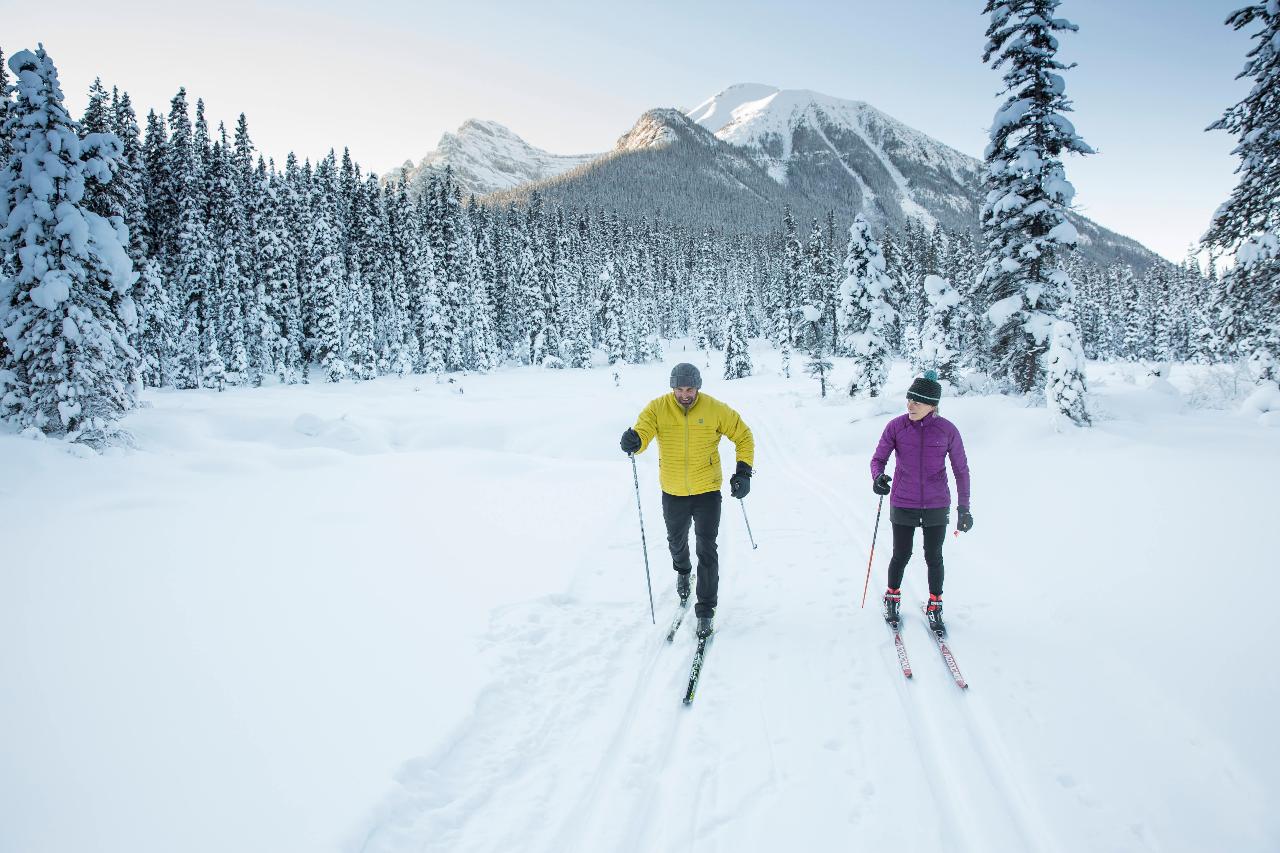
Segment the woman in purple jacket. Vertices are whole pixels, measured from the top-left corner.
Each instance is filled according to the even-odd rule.
[[[942,619],[943,565],[942,548],[949,519],[950,493],[944,463],[949,454],[958,492],[958,530],[965,533],[972,528],[969,470],[961,436],[954,424],[937,414],[942,389],[932,369],[914,381],[907,393],[907,414],[894,418],[885,428],[870,464],[875,494],[890,495],[890,520],[893,532],[893,551],[888,570],[888,588],[884,597],[885,619],[898,622],[903,573],[912,553],[915,527],[922,527],[930,593],[926,612],[932,629],[940,633],[946,631]],[[894,478],[884,472],[891,452],[896,454]]]

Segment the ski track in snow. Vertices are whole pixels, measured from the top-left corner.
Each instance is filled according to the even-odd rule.
[[[940,721],[937,716],[920,713],[916,703],[927,701],[918,694],[924,691],[932,712],[945,703],[957,709],[955,715],[970,719],[969,695],[958,690],[944,666],[942,677],[928,677],[934,673],[920,673],[908,685],[902,676],[887,628],[883,630],[886,638],[879,644],[886,677],[893,680],[903,713],[911,722],[910,728],[925,781],[933,795],[934,804],[944,816],[945,837],[961,843],[959,849],[974,851],[1042,849],[1035,839],[1046,838],[1047,833],[1028,831],[1026,817],[1033,809],[1005,785],[1008,762],[1003,762],[1006,772],[995,773],[987,759],[988,749],[1002,752],[997,732],[988,727],[979,735],[971,724],[972,742],[946,733],[954,730],[954,720]],[[825,482],[807,472],[794,458],[794,441],[809,437],[802,425],[767,423],[764,433],[772,437],[787,435],[790,446],[775,439],[768,441],[770,457],[778,459],[787,475],[799,481],[801,488],[792,491],[819,498],[828,511],[833,529],[842,529],[854,513],[848,502]],[[911,632],[909,626],[920,619],[906,619],[903,633],[916,639],[907,648],[925,650],[925,643],[932,647],[937,663],[942,659],[926,626],[924,632]],[[961,757],[969,749],[976,755],[990,781],[990,789],[966,777],[961,768],[974,765],[973,756]],[[999,830],[1012,816],[1016,836],[1001,838]],[[874,613],[877,597],[870,589],[866,595]],[[809,447],[807,457],[820,459],[820,454]],[[855,552],[870,546],[858,540]],[[919,576],[922,566],[910,565],[916,572]],[[914,667],[916,672],[926,663],[922,662]],[[882,522],[887,529],[887,517],[882,516]],[[913,564],[921,562],[913,554]],[[942,694],[952,694],[949,702]],[[854,482],[861,481],[851,472]]]
[[[753,500],[764,505],[756,520],[760,550],[751,552],[737,503],[726,496],[720,534],[722,573],[720,614],[697,697],[689,709],[680,704],[694,645],[691,612],[672,644],[664,641],[676,598],[650,467],[641,476],[659,625],[630,603],[602,604],[601,569],[583,563],[572,595],[535,602],[499,615],[490,640],[506,652],[497,682],[481,698],[471,720],[439,755],[407,764],[397,799],[377,818],[361,850],[370,853],[404,850],[734,850],[752,841],[750,815],[781,797],[800,775],[827,789],[832,771],[850,777],[849,791],[829,789],[808,816],[811,821],[843,807],[853,837],[870,812],[923,811],[935,819],[927,827],[899,827],[918,843],[955,851],[1050,850],[1034,787],[1023,778],[983,701],[981,682],[964,693],[955,686],[919,613],[909,612],[903,631],[916,675],[909,683],[900,674],[890,635],[878,619],[878,590],[868,591],[869,613],[857,609],[874,519],[841,484],[862,483],[861,459],[831,482],[825,456],[795,410],[755,400],[748,416],[759,447]],[[634,503],[631,495],[588,551],[624,568],[609,575],[609,593],[630,594],[640,568]],[[887,752],[895,766],[888,781],[848,748],[869,737],[868,718],[898,737]],[[853,673],[823,672],[824,655],[805,658],[808,642],[845,647]],[[922,600],[923,563],[917,558],[909,569],[907,586]],[[891,542],[882,534],[872,582],[880,585]],[[818,738],[821,767],[812,767],[806,740]],[[801,613],[814,627],[778,623]],[[831,731],[797,733],[818,721]],[[957,661],[966,672],[963,639]],[[787,631],[805,633],[790,643]],[[732,729],[722,718],[732,708]]]

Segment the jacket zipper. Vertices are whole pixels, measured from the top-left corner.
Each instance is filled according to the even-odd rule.
[[[918,475],[920,482],[920,499],[921,509],[924,510],[925,482],[925,470],[923,465],[925,444],[924,435],[924,419],[921,418],[919,432],[919,445],[920,449],[919,456]]]
[[[684,450],[685,464],[686,495],[691,494],[690,478],[689,471],[690,467],[689,448],[689,410],[682,405],[681,407],[684,412],[685,422],[685,446]]]

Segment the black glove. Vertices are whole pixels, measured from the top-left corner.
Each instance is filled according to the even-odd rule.
[[[629,454],[633,454],[639,451],[642,443],[639,435],[635,430],[628,428],[622,435],[620,441],[620,447],[622,451]]]
[[[752,469],[750,465],[743,461],[738,461],[735,474],[730,479],[730,490],[731,496],[741,500],[746,497],[750,490],[750,485],[752,473]]]
[[[961,532],[967,532],[973,528],[973,518],[967,506],[958,506],[958,518],[957,529]]]
[[[890,484],[892,478],[888,475],[883,473],[873,481],[873,492],[878,495],[884,496],[890,494],[891,489]]]

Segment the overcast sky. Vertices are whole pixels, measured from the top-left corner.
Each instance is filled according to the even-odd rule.
[[[968,154],[980,157],[998,100],[1000,75],[980,63],[986,23],[980,0],[721,2],[582,3],[552,0],[533,2],[263,2],[181,3],[65,0],[55,5],[26,3],[5,10],[0,45],[6,56],[42,41],[54,60],[71,109],[79,116],[94,76],[130,92],[142,120],[150,107],[163,114],[179,85],[205,101],[211,126],[246,113],[255,145],[281,163],[289,149],[313,160],[345,145],[366,170],[384,172],[433,148],[441,135],[473,117],[499,121],[536,146],[561,154],[607,151],[646,109],[662,106],[691,107],[734,83],[755,82],[861,100]],[[1231,136],[1203,129],[1248,92],[1246,83],[1235,79],[1253,42],[1221,23],[1242,0],[1064,0],[1058,13],[1080,25],[1080,33],[1064,35],[1059,58],[1080,65],[1066,74],[1076,127],[1099,155],[1068,159],[1066,167],[1082,213],[1179,261],[1236,182]]]

